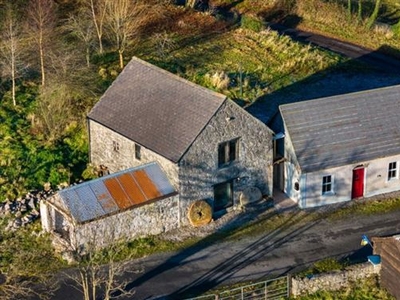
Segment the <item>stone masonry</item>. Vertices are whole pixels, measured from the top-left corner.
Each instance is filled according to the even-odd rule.
[[[317,292],[319,290],[338,290],[345,287],[349,286],[350,283],[362,279],[366,278],[373,275],[378,275],[380,271],[380,265],[374,266],[370,263],[362,263],[349,267],[342,271],[338,271],[329,273],[318,274],[308,278],[309,277],[301,278],[293,277],[291,281],[291,292],[294,297],[309,293],[310,294]]]
[[[141,160],[135,159],[135,142],[94,121],[89,120],[90,142],[90,158],[93,165],[105,165],[111,173],[131,167],[154,161],[158,162],[179,194],[179,208],[178,217],[180,225],[189,225],[188,211],[191,204],[197,200],[206,200],[213,208],[214,185],[231,180],[233,184],[234,196],[234,208],[238,205],[241,192],[247,187],[257,187],[265,195],[272,195],[272,163],[273,159],[272,140],[272,131],[237,105],[230,100],[226,100],[192,144],[179,162],[175,163],[152,151],[141,146]],[[232,140],[239,139],[239,154],[237,159],[226,167],[218,168],[218,144]]]
[[[233,179],[234,199],[234,207],[239,206],[239,196],[246,187],[257,187],[265,195],[272,195],[272,154],[272,134],[266,126],[254,118],[233,102],[228,100],[222,106],[192,145],[179,164],[179,190],[181,202],[181,215],[186,216],[191,203],[196,200],[207,200],[213,207],[213,185],[228,181]],[[228,140],[239,139],[239,154],[237,159],[226,167],[218,168],[218,145]]]

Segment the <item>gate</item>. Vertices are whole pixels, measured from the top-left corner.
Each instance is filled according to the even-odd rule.
[[[270,300],[287,299],[290,293],[289,282],[290,281],[289,276],[284,276],[273,279],[252,284],[224,291],[217,294],[211,294],[198,297],[194,298],[186,299],[187,300]]]

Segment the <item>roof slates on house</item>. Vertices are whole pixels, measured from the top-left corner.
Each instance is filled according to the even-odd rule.
[[[219,108],[227,97],[197,85],[139,59],[134,57],[127,65],[121,73],[90,112],[88,118],[101,124],[137,143],[165,157],[174,162],[178,162],[183,155]]]
[[[298,161],[303,172],[311,172],[333,167],[367,161],[377,158],[400,154],[400,85],[385,88],[295,103],[280,106],[281,113],[296,153]]]
[[[87,182],[62,190],[58,193],[63,205],[68,208],[70,214],[78,223],[82,223],[143,204],[170,196],[176,193],[175,189],[157,163],[151,163],[144,165],[129,169]]]

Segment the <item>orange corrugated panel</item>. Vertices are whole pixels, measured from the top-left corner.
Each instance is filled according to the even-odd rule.
[[[124,174],[123,174],[117,178],[120,182],[126,193],[133,204],[139,204],[145,202],[147,199],[140,189],[132,176],[132,175],[137,171]]]
[[[128,208],[133,205],[132,204],[129,198],[125,192],[122,188],[117,179],[117,178],[116,179],[115,177],[104,180],[104,184],[105,184],[112,197],[115,201],[120,209],[124,209]]]
[[[133,175],[135,179],[148,199],[154,199],[159,197],[162,196],[162,195],[153,182],[148,176],[146,172],[143,170],[139,170],[135,172],[134,171]]]

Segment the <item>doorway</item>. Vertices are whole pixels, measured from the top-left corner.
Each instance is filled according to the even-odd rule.
[[[354,169],[353,170],[352,189],[352,199],[359,198],[364,196],[364,179],[365,169],[362,165],[361,167],[357,167]]]

